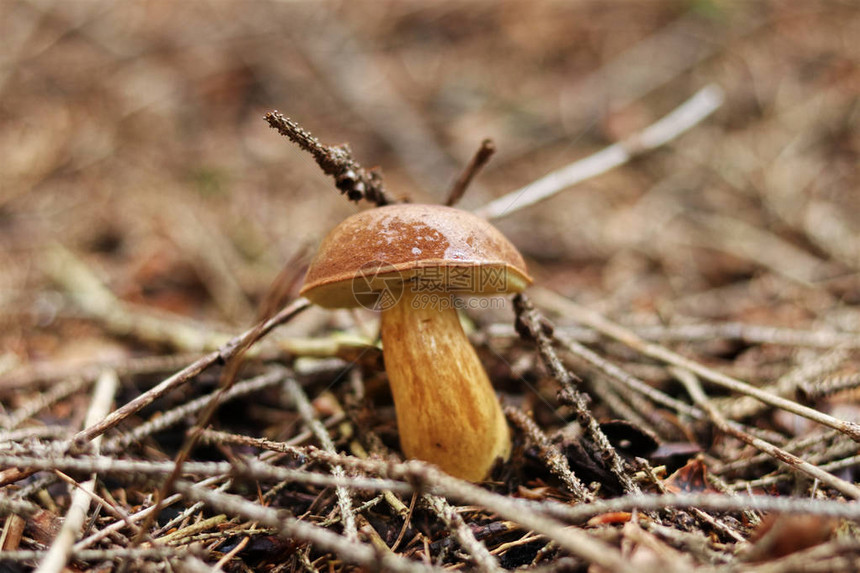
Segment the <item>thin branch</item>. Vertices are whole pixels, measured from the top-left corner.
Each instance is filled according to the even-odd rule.
[[[477,215],[489,219],[496,219],[510,215],[526,207],[546,199],[571,186],[606,172],[625,163],[634,157],[668,143],[703,120],[721,106],[724,95],[722,89],[712,84],[705,87],[668,115],[625,141],[611,146],[593,155],[553,172],[530,184],[493,201],[474,211]]]
[[[690,395],[698,406],[708,413],[711,420],[719,430],[740,440],[770,455],[776,460],[784,464],[793,470],[803,473],[835,489],[844,495],[860,501],[860,488],[827,472],[816,466],[807,462],[796,456],[761,439],[752,436],[731,426],[727,421],[710,402],[695,375],[687,370],[680,368],[673,368],[673,372],[685,387]]]
[[[585,504],[571,505],[554,502],[538,504],[551,515],[575,524],[581,524],[598,515],[615,512],[639,510],[644,512],[660,510],[665,508],[686,509],[697,508],[714,512],[742,512],[748,510],[792,514],[809,514],[847,519],[860,522],[860,503],[847,503],[843,500],[815,499],[805,497],[754,495],[739,495],[733,496],[710,493],[678,493],[676,494],[643,494],[629,495],[608,500],[600,500]]]
[[[717,339],[734,340],[750,344],[763,344],[828,349],[838,346],[848,349],[860,348],[860,332],[827,330],[823,329],[809,330],[750,324],[738,322],[710,322],[692,324],[646,325],[626,326],[636,334],[646,340],[656,342],[709,342]],[[557,325],[556,331],[581,343],[592,343],[598,341],[599,335],[594,331],[581,326]],[[516,337],[517,335],[511,325],[504,323],[496,323],[486,327],[487,332],[493,337]]]
[[[321,422],[317,419],[313,408],[304,392],[296,381],[288,377],[285,382],[285,388],[303,420],[314,434],[324,450],[331,453],[336,453],[336,449],[327,430]],[[352,501],[349,491],[343,487],[337,487],[336,492],[345,534],[347,540],[354,541],[358,540]],[[331,465],[331,471],[333,476],[342,478],[346,476],[343,468],[338,465]]]
[[[180,422],[189,416],[198,412],[204,408],[217,397],[218,392],[202,396],[166,412],[136,427],[130,431],[119,435],[105,442],[102,447],[103,452],[110,452],[126,448],[130,445]],[[222,403],[275,385],[281,381],[287,373],[287,369],[276,367],[269,372],[234,385],[221,397]]]
[[[554,474],[564,483],[577,501],[592,501],[594,497],[584,484],[571,470],[568,462],[557,445],[551,442],[549,438],[531,418],[522,410],[509,406],[504,406],[504,413],[512,422],[522,430],[538,449],[544,462],[550,470]]]
[[[96,561],[100,562],[105,561],[137,560],[142,559],[163,559],[188,553],[190,547],[137,547],[135,548],[119,548],[83,550],[75,552],[75,558],[80,561],[87,562]],[[44,558],[48,553],[47,551],[29,550],[16,550],[14,551],[3,551],[2,556],[2,561],[29,561]]]
[[[567,316],[592,328],[652,358],[690,371],[713,383],[725,388],[754,398],[770,406],[781,409],[837,430],[860,442],[860,424],[839,419],[819,411],[771,394],[742,381],[735,379],[682,356],[662,346],[647,342],[630,330],[615,323],[595,312],[580,306],[571,300],[546,289],[534,288],[531,292],[543,303],[561,311]]]
[[[67,512],[60,531],[54,540],[48,552],[37,569],[37,573],[58,573],[64,569],[72,553],[73,544],[81,532],[91,503],[91,494],[95,491],[96,476],[94,475],[72,493],[70,506]],[[94,388],[92,400],[85,420],[85,425],[89,426],[101,419],[109,412],[117,389],[119,385],[119,380],[115,372],[108,370],[98,379]],[[100,438],[95,438],[91,445],[94,450],[98,452]]]
[[[472,531],[454,507],[442,498],[434,495],[426,494],[422,497],[426,503],[455,535],[463,548],[467,551],[472,558],[476,570],[485,573],[501,571],[498,561],[487,549],[485,545],[478,541]]]
[[[797,367],[781,377],[774,383],[763,386],[761,390],[784,398],[796,396],[799,385],[812,379],[816,379],[839,368],[848,356],[847,350],[837,346],[822,356],[817,356]],[[744,396],[713,401],[716,407],[725,415],[730,418],[736,419],[752,417],[767,409],[767,405],[749,396]]]
[[[261,506],[237,496],[200,489],[187,482],[178,481],[175,485],[177,491],[192,500],[204,502],[209,506],[228,514],[239,516],[277,530],[283,538],[301,540],[312,544],[316,549],[331,552],[346,561],[371,569],[379,568],[389,571],[412,573],[420,571],[435,571],[436,569],[418,562],[408,560],[390,552],[381,552],[368,545],[349,540],[333,532],[287,515],[283,512]]]
[[[300,297],[271,318],[236,337],[216,351],[209,353],[115,411],[102,420],[84,429],[73,438],[73,444],[78,447],[82,447],[88,442],[107,431],[170,391],[186,383],[214,364],[223,363],[230,359],[242,348],[258,340],[277,327],[285,323],[310,306],[310,301]]]
[[[449,206],[453,206],[457,204],[463,196],[474,178],[485,166],[489,161],[496,150],[494,143],[489,139],[485,139],[478,150],[472,158],[470,162],[454,183],[449,193],[444,205]]]
[[[295,454],[295,450],[289,448],[297,446],[314,437],[314,433],[310,430],[298,433],[284,442],[276,442],[262,438],[258,438],[206,429],[201,435],[202,440],[211,444],[239,444],[268,450],[272,452]],[[344,421],[346,417],[343,411],[332,414],[324,423],[325,428],[330,428]]]
[[[742,491],[748,488],[757,488],[768,487],[789,480],[794,476],[782,473],[777,475],[766,476],[758,479],[740,482],[728,485],[729,490],[738,491]],[[818,466],[820,470],[827,472],[836,472],[847,469],[857,467],[860,463],[860,455],[856,455],[846,458],[837,460]],[[852,451],[856,451],[855,447]]]
[[[411,494],[414,488],[404,483],[394,481],[360,477],[336,476],[274,466],[257,460],[243,460],[243,467],[237,467],[227,462],[186,462],[182,468],[183,475],[206,476],[210,477],[241,476],[260,481],[290,481],[323,487],[343,487],[376,491],[388,489],[400,494]],[[95,473],[118,476],[134,476],[140,479],[148,476],[159,477],[167,476],[175,470],[174,461],[155,461],[118,459],[106,456],[89,456],[77,457],[55,456],[46,453],[40,456],[24,456],[0,454],[0,464],[20,467],[38,471],[47,470],[58,470],[77,473]],[[307,455],[307,450],[280,443],[280,451],[298,456]],[[331,458],[323,459],[319,456],[326,464]]]
[[[597,457],[607,465],[609,470],[618,480],[624,490],[629,493],[639,493],[639,488],[625,470],[624,463],[601,429],[589,408],[586,396],[577,388],[578,378],[566,368],[554,350],[550,333],[552,328],[546,320],[534,307],[525,295],[519,294],[514,297],[514,304],[517,317],[517,329],[522,337],[533,341],[546,367],[561,386],[559,398],[573,407],[578,421],[594,445]]]
[[[844,438],[837,442],[842,446],[847,446],[845,454],[839,455],[847,455],[856,450],[854,442],[846,438],[840,433],[833,430],[822,430],[817,432],[813,432],[806,436],[796,438],[781,445],[784,449],[792,453],[801,452],[811,447],[834,441],[834,438]],[[774,461],[769,455],[762,453],[743,459],[739,459],[710,467],[711,472],[719,475],[736,473],[762,463]]]
[[[709,341],[716,338],[730,340],[736,340],[751,344],[765,344],[828,349],[838,345],[847,348],[860,348],[860,332],[841,332],[823,329],[813,330],[806,330],[731,322],[681,325],[657,326],[648,326],[632,328],[639,336],[654,341]]]
[[[381,175],[377,170],[365,170],[352,156],[351,151],[347,145],[333,146],[326,146],[292,120],[275,110],[265,115],[265,120],[282,135],[287,137],[305,151],[311,154],[324,173],[334,178],[337,188],[351,200],[357,202],[363,199],[381,206],[392,203],[385,192]]]

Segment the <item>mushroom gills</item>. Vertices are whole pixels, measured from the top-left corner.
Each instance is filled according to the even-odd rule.
[[[493,388],[461,325],[450,295],[418,293],[407,286],[397,304],[382,311],[381,328],[385,365],[395,404],[402,450],[406,456],[433,463],[452,476],[479,482],[486,477],[497,458],[507,459],[510,452],[510,436],[508,426]]]

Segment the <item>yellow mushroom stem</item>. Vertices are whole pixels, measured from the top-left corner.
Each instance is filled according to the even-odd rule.
[[[475,351],[464,333],[450,295],[443,293],[424,294],[416,292],[407,284],[400,300],[392,307],[382,311],[381,328],[385,365],[394,399],[402,449],[406,456],[435,464],[450,475],[472,481],[479,481],[486,478],[496,458],[506,459],[511,451],[509,430],[494,390]]]

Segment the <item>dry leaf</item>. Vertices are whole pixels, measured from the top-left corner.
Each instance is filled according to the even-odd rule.
[[[779,558],[798,551],[804,550],[827,541],[833,534],[839,522],[835,518],[813,515],[771,514],[766,516],[750,538],[752,545],[744,556],[748,561],[766,561]]]
[[[707,479],[707,469],[704,463],[701,459],[697,458],[691,461],[668,477],[663,483],[666,490],[672,493],[720,493],[711,487]]]

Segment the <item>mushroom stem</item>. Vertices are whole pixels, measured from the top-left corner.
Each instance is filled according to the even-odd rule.
[[[385,365],[394,399],[402,449],[406,456],[435,464],[450,475],[472,481],[485,479],[497,457],[506,459],[510,452],[509,430],[495,392],[475,352],[463,330],[451,296],[443,293],[416,293],[410,284],[406,284],[400,302],[382,312],[381,328]]]

